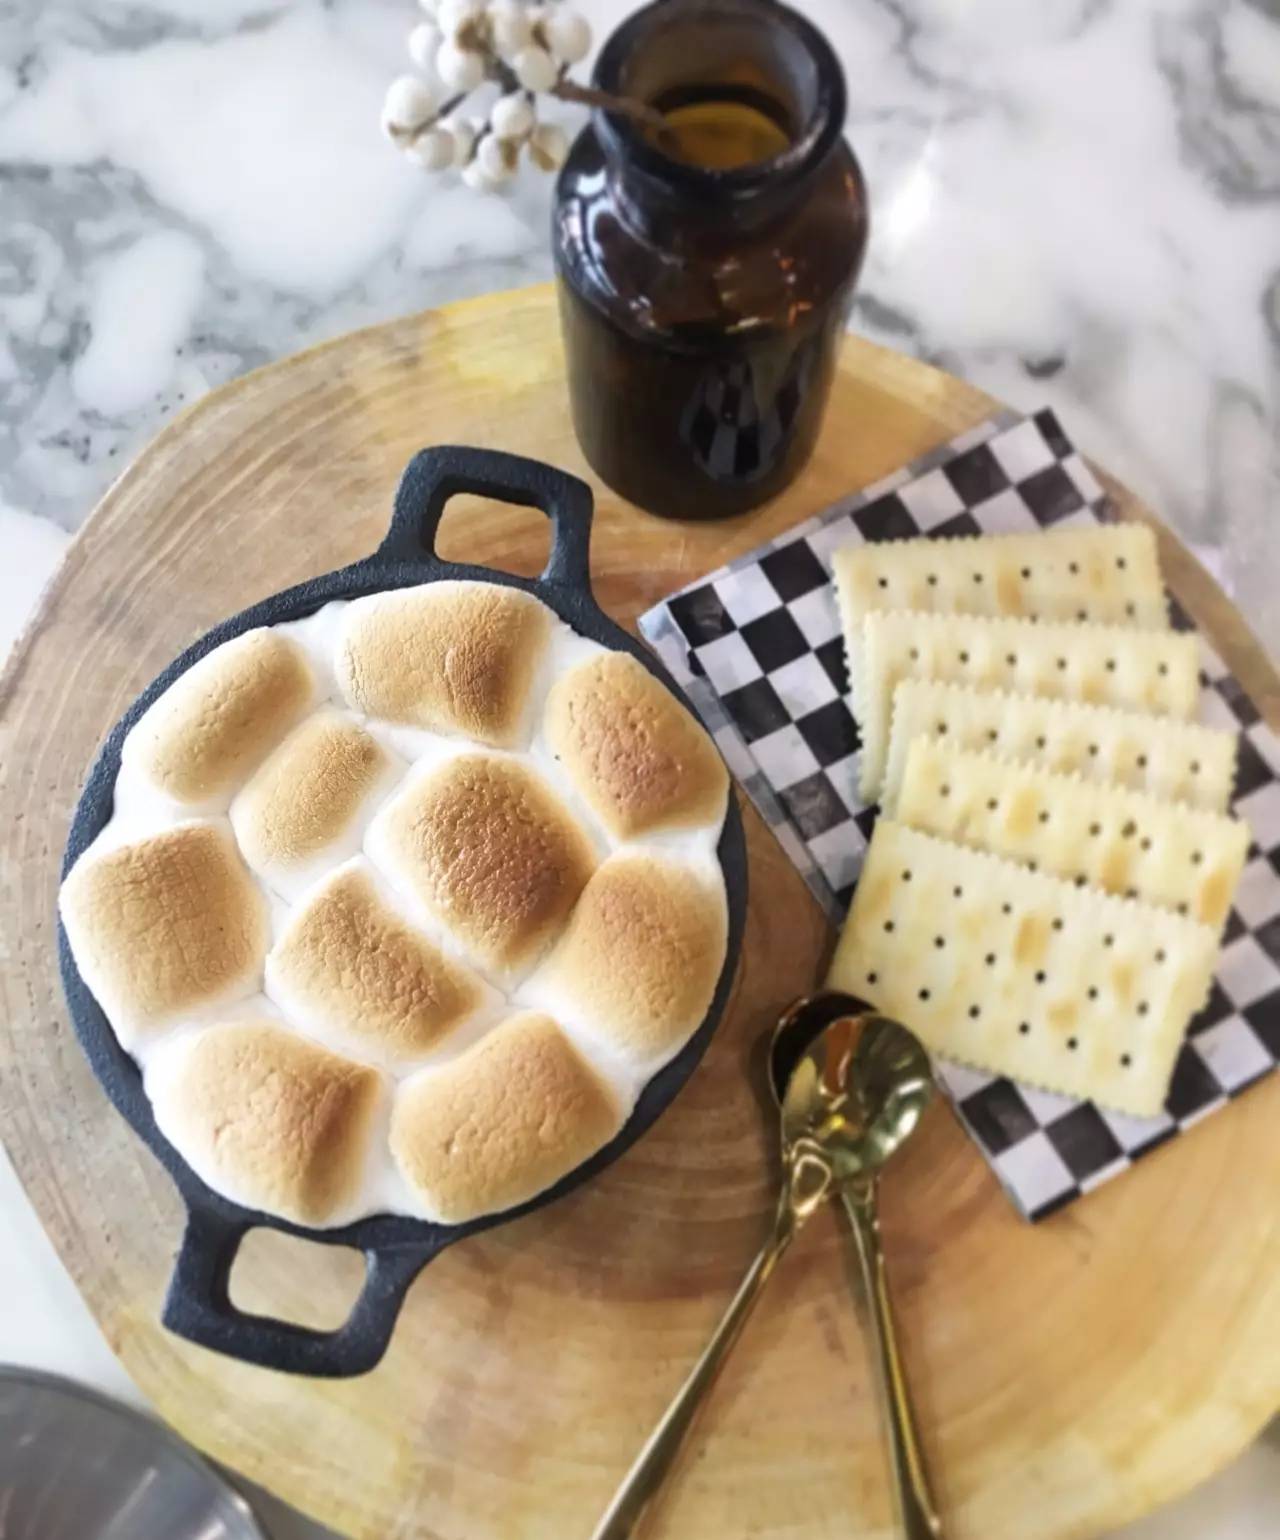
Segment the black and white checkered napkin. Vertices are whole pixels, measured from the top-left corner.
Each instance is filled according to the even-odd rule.
[[[834,922],[846,912],[876,814],[858,799],[855,762],[859,734],[848,705],[843,645],[831,570],[832,552],[840,546],[901,536],[1002,533],[1094,523],[1107,517],[1104,493],[1050,412],[1029,418],[1003,413],[676,594],[640,618],[641,632],[689,694],[737,778]],[[939,1065],[941,1083],[991,1166],[1024,1216],[1037,1220],[1097,1186],[1230,1100],[1280,1063],[1280,742],[1223,662],[1202,638],[1202,721],[1240,732],[1235,811],[1252,826],[1253,844],[1228,924],[1210,1001],[1194,1022],[1178,1062],[1164,1114],[1136,1120],[952,1063]],[[1189,630],[1191,622],[1173,605],[1174,623]]]

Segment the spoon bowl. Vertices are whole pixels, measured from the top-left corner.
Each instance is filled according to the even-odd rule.
[[[912,1133],[935,1091],[928,1055],[914,1035],[857,997],[830,990],[795,1003],[776,1024],[770,1044],[770,1086],[781,1112],[783,1148],[805,1138],[820,1147],[829,1160],[836,1186],[870,1180]]]

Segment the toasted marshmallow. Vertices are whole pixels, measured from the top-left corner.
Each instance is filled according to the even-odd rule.
[[[250,867],[276,892],[286,899],[296,898],[320,873],[358,853],[368,820],[405,766],[350,715],[326,709],[308,716],[271,755],[231,804],[230,817],[239,845]]]
[[[293,914],[266,962],[266,992],[287,1016],[309,1033],[337,1049],[393,1066],[411,1065],[440,1048],[453,1032],[498,998],[478,977],[445,954],[383,899],[365,862],[358,860],[342,867],[316,887]]]
[[[707,1015],[723,964],[727,941],[727,912],[722,884],[676,863],[641,852],[618,854],[600,866],[588,883],[557,946],[521,989],[521,997],[598,1040],[633,1067],[651,1072],[678,1050]]]
[[[212,650],[186,671],[155,701],[129,733],[122,752],[122,764],[148,786],[192,811],[223,811],[236,790],[313,705],[317,695],[316,677],[302,649],[292,640],[267,627],[247,632]]]
[[[611,835],[620,840],[720,823],[724,817],[728,788],[728,772],[710,739],[668,689],[635,659],[625,653],[609,652],[571,670],[553,684],[547,699],[544,729],[547,745],[572,784]]]
[[[206,1183],[238,1202],[309,1226],[330,1226],[351,1219],[359,1209],[366,1184],[374,1132],[388,1092],[383,1077],[369,1067],[335,1055],[269,1019],[246,1019],[182,1034],[165,1046],[148,1067],[146,1086],[161,1130]]]
[[[620,1129],[623,1115],[615,1097],[549,1017],[525,1013],[508,1019],[462,1056],[438,1069],[426,1069],[401,1086],[392,1112],[390,1144],[398,1169],[429,1215],[447,1223],[457,1223],[523,1203],[559,1180],[609,1141]]]
[[[497,977],[511,977],[526,969],[558,934],[596,864],[592,845],[539,775],[515,758],[468,752],[445,760],[401,791],[372,823],[366,845],[371,858],[424,907],[455,945]]]
[[[242,862],[225,820],[182,823],[137,841],[86,851],[64,882],[60,896],[60,912],[79,970],[111,1021],[124,1047],[134,1049],[179,1020],[204,1017],[212,1010],[258,990],[269,937],[267,904]]]
[[[467,737],[489,746],[514,747],[524,735],[533,682],[550,634],[553,616],[544,604],[521,591],[492,583],[445,581],[358,599],[350,604],[340,629],[336,663],[338,684],[351,707],[387,722]]]

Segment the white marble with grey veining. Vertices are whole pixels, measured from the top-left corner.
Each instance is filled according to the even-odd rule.
[[[1277,0],[808,0],[804,7],[832,36],[850,79],[850,131],[872,189],[873,236],[854,325],[869,336],[935,361],[1018,406],[1055,405],[1078,445],[1132,485],[1212,561],[1274,652],[1280,643],[1280,31]],[[109,482],[177,408],[244,370],[325,337],[421,307],[549,276],[546,181],[528,177],[509,196],[484,195],[430,179],[395,156],[376,130],[379,104],[415,10],[404,0],[0,0],[0,653],[12,640],[65,543]],[[0,1357],[45,1364],[120,1390],[125,1383],[0,1160]],[[1128,1532],[1131,1540],[1256,1540],[1276,1534],[1280,1449],[1274,1436],[1181,1507]],[[582,0],[599,36],[626,11],[622,0]]]

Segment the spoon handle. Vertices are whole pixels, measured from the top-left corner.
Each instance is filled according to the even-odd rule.
[[[887,1417],[892,1471],[906,1540],[940,1540],[943,1528],[932,1496],[917,1435],[915,1418],[898,1345],[896,1323],[890,1299],[879,1225],[875,1185],[870,1185],[863,1192],[844,1187],[840,1193],[852,1227],[870,1317],[876,1365],[880,1378]]]
[[[729,1352],[737,1340],[770,1275],[795,1234],[795,1225],[784,1204],[779,1207],[772,1234],[754,1259],[704,1351],[645,1444],[592,1535],[592,1540],[626,1540],[634,1534],[672,1466],[685,1436]]]

